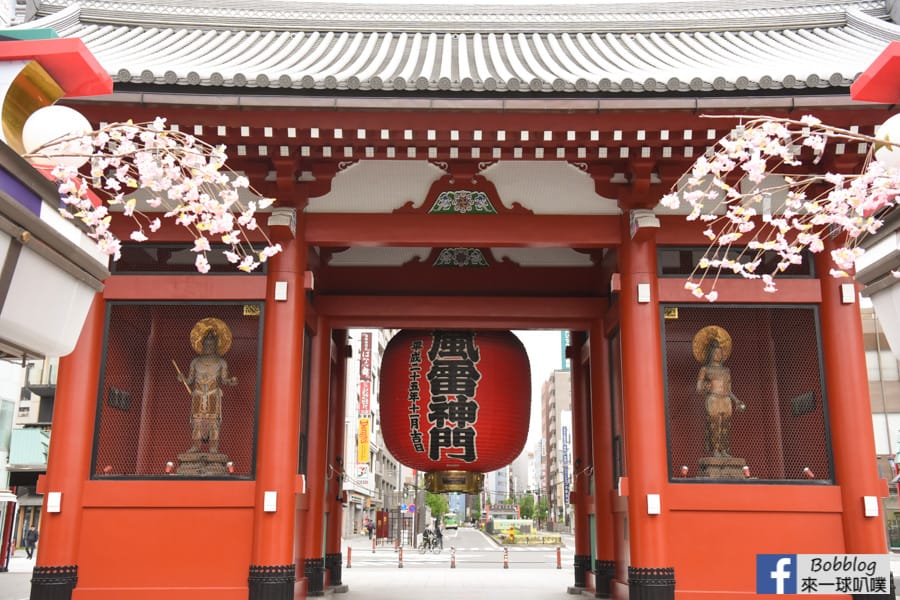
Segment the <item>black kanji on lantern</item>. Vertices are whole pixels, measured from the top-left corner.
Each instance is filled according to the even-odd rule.
[[[473,462],[477,459],[476,442],[477,431],[471,426],[477,421],[479,405],[475,398],[478,381],[482,376],[476,365],[480,358],[478,349],[474,342],[474,332],[435,332],[432,345],[428,352],[431,367],[426,376],[430,386],[431,395],[428,404],[427,420],[434,424],[429,431],[429,459],[440,460],[442,449],[462,449],[459,453],[447,453],[447,457]]]
[[[423,441],[423,435],[419,428],[420,414],[421,410],[419,406],[420,396],[420,375],[422,359],[421,350],[423,345],[421,341],[415,340],[411,346],[409,366],[409,373],[408,398],[409,406],[408,413],[410,425],[410,436],[414,449],[418,452],[425,452],[425,447]]]

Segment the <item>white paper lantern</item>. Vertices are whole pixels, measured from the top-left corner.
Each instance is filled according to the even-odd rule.
[[[87,134],[93,129],[89,121],[78,111],[62,105],[51,105],[39,109],[30,115],[23,126],[22,141],[27,154],[31,154],[44,145],[54,140]],[[41,149],[40,153],[47,156],[29,157],[28,161],[37,166],[69,166],[78,168],[89,160],[90,156],[72,156],[73,151],[68,144],[62,143]]]
[[[875,159],[888,169],[892,168],[896,169],[900,168],[900,113],[886,120],[879,128],[875,137],[881,140],[890,142],[895,145],[890,146],[878,145],[874,155]]]

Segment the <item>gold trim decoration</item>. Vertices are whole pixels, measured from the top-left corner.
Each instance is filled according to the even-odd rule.
[[[464,493],[478,493],[483,490],[484,476],[482,473],[456,470],[450,470],[446,471],[437,471],[424,473],[424,486],[426,490],[432,493],[463,492]]]
[[[705,363],[707,359],[707,348],[710,342],[714,340],[718,342],[719,346],[722,350],[722,361],[726,360],[730,355],[732,348],[732,339],[730,335],[726,330],[719,326],[713,325],[703,327],[694,336],[692,347],[694,356],[699,363]]]
[[[203,352],[202,343],[208,331],[214,330],[217,336],[217,351],[219,355],[224,355],[230,349],[232,342],[232,334],[230,328],[222,320],[212,317],[207,317],[197,322],[191,331],[190,336],[190,343],[194,350],[199,354]]]
[[[22,130],[27,119],[38,109],[51,105],[64,96],[65,92],[52,76],[35,60],[31,60],[22,68],[9,85],[4,94],[0,93],[2,104],[0,108],[0,120],[4,136],[8,145],[22,155],[25,151],[22,141]]]

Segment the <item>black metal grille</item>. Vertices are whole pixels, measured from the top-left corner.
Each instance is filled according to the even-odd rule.
[[[101,377],[92,477],[174,477],[253,477],[254,465],[262,307],[259,303],[248,304],[164,303],[156,304],[113,302],[108,304],[107,333]],[[203,372],[219,376],[205,391],[200,387]],[[192,379],[191,365],[202,353],[211,354],[195,371]],[[231,342],[226,349],[221,341],[230,336]],[[179,371],[187,380],[179,381]],[[225,363],[214,363],[220,356]]]
[[[832,477],[829,440],[823,392],[816,310],[812,307],[747,307],[723,306],[707,307],[693,306],[664,306],[664,324],[669,464],[672,480],[706,481],[723,479],[749,481],[769,480],[830,481]],[[716,347],[721,351],[719,365],[709,360]]]
[[[710,259],[717,257],[735,260],[742,256],[747,256],[748,250],[743,247],[715,248],[716,253],[710,253],[708,247],[690,247],[686,248],[666,247],[659,250],[658,268],[660,277],[675,276],[681,277],[688,276],[695,272],[696,267],[704,256]],[[790,264],[782,271],[778,271],[780,279],[789,278],[811,277],[815,276],[814,263],[809,252],[803,252],[803,261],[798,264]],[[777,253],[770,251],[759,255],[760,264],[757,268],[756,273],[775,273],[782,260]],[[740,278],[740,274],[725,269],[717,275],[721,278]]]
[[[193,251],[193,246],[181,244],[126,244],[121,245],[121,259],[111,262],[110,271],[115,274],[182,273],[199,275],[195,265],[197,253]],[[227,261],[225,252],[231,250],[230,246],[219,244],[211,246],[210,250],[205,254],[210,268],[209,273],[217,273],[248,277],[266,275],[267,263],[263,263],[252,273],[246,274]]]

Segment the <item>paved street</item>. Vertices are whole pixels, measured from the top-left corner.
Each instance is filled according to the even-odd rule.
[[[464,528],[458,532],[448,531],[444,537],[445,549],[439,554],[421,554],[413,548],[405,547],[403,554],[403,569],[399,567],[399,553],[390,545],[377,545],[373,554],[371,540],[361,535],[341,542],[344,563],[342,580],[348,587],[347,593],[335,596],[341,600],[445,600],[482,596],[487,591],[494,600],[546,600],[572,598],[565,592],[573,580],[573,537],[564,535],[564,546],[560,551],[562,569],[557,569],[556,547],[538,548],[510,547],[507,569],[503,567],[504,550],[478,531]],[[0,573],[0,600],[28,600],[33,562],[25,558],[21,550],[10,561],[10,573]],[[465,545],[456,552],[456,568],[451,568],[451,546],[457,543]],[[352,566],[347,568],[348,547]]]
[[[455,537],[451,532],[445,539],[445,549],[439,554],[421,554],[410,548],[404,548],[403,568],[399,568],[399,556],[391,546],[378,545],[373,555],[371,541],[360,535],[343,542],[342,552],[344,556],[343,582],[348,588],[346,594],[335,595],[336,600],[444,600],[488,596],[493,600],[563,600],[574,597],[566,592],[573,582],[573,537],[563,536],[565,547],[561,548],[561,569],[557,569],[555,548],[510,548],[507,568],[503,568],[503,549],[485,538],[483,545],[460,548],[456,554],[456,568],[450,568],[450,543]],[[33,562],[25,558],[20,550],[10,561],[10,572],[0,574],[0,600],[28,600]],[[900,575],[900,552],[891,554],[892,572]],[[471,538],[465,535],[455,539],[471,545]],[[351,565],[348,570],[346,563],[349,546]]]

